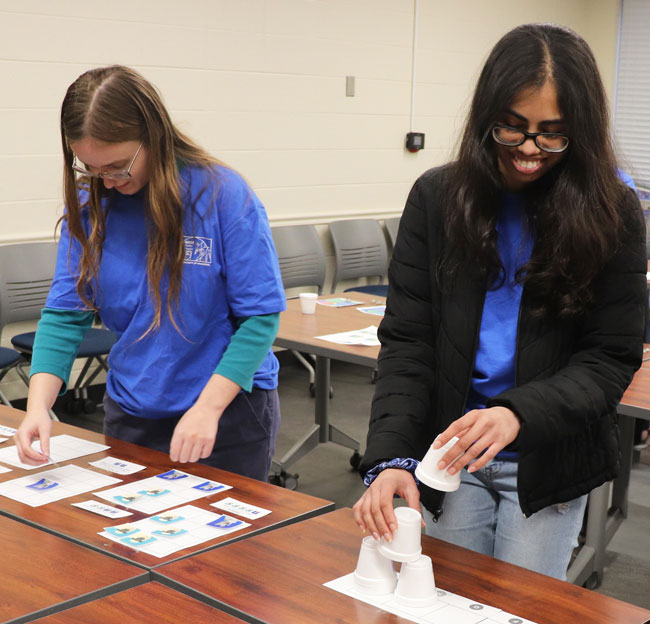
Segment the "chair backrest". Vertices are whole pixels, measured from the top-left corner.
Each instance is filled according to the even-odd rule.
[[[389,218],[384,220],[384,224],[390,240],[392,246],[394,247],[396,241],[401,217],[395,217],[393,218]]]
[[[387,274],[387,249],[386,240],[382,229],[378,221],[374,219],[355,219],[329,222],[329,227],[334,245],[336,264],[335,272],[332,284],[332,292],[334,292],[339,282],[343,280],[366,277],[379,277],[381,283]]]
[[[319,235],[313,225],[296,225],[292,226],[278,226],[271,228],[272,235],[279,260],[281,274],[284,288],[314,286],[318,288],[318,293],[321,294],[325,282],[326,268],[326,258]]]
[[[650,216],[646,216],[645,220],[646,230],[646,251],[647,259],[650,260]]]
[[[41,310],[44,306],[54,274],[57,254],[57,243],[53,242],[23,243],[0,245],[0,330],[7,324],[15,322],[40,319]]]

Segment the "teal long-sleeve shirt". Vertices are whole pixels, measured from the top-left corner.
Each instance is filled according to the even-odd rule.
[[[83,337],[94,321],[94,311],[73,311],[44,308],[39,322],[34,345],[30,375],[42,372],[53,374],[63,380],[62,394],[66,391],[71,369]],[[214,372],[233,381],[246,391],[250,392],[253,385],[253,377],[265,358],[275,338],[279,325],[279,313],[238,319],[238,326]]]

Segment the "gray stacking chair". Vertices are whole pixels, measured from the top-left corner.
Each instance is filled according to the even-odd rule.
[[[0,382],[5,377],[8,372],[15,368],[21,358],[21,354],[11,348],[0,347]],[[0,402],[9,407],[13,407],[4,393],[0,389]]]
[[[6,324],[23,321],[37,321],[45,304],[54,273],[57,254],[57,243],[53,242],[23,243],[0,245],[0,333]],[[87,388],[101,370],[108,370],[105,358],[115,341],[115,335],[107,329],[92,328],[86,334],[78,350],[77,358],[87,358],[73,389],[73,394],[67,405],[67,411],[73,412],[83,410],[88,413],[95,411],[95,404],[87,398]],[[17,334],[11,338],[12,345],[22,356],[16,367],[16,372],[27,386],[30,380],[24,370],[29,364],[34,343],[35,331]],[[95,370],[88,376],[93,361],[96,365]],[[54,411],[50,411],[50,415],[55,419]]]
[[[396,241],[401,217],[396,217],[392,218],[384,219],[384,224],[389,237],[390,242],[392,247],[394,247]]]
[[[387,275],[387,267],[388,261],[386,240],[382,229],[378,221],[374,219],[354,219],[350,220],[334,221],[329,223],[329,228],[334,245],[336,266],[331,292],[335,292],[337,285],[343,280],[359,278],[379,277],[379,284],[353,287],[345,290],[363,292],[383,296],[387,295],[387,287],[383,282]]]
[[[313,225],[295,225],[291,226],[278,226],[271,228],[272,235],[279,260],[280,269],[284,288],[315,288],[320,295],[324,287],[326,272],[326,258],[319,235]],[[313,366],[301,352],[290,350],[293,354],[309,372],[309,390],[311,397],[315,396],[315,372]]]

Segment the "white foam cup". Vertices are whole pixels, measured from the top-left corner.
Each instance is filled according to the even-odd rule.
[[[303,314],[314,314],[316,307],[316,302],[318,295],[315,293],[300,293],[300,297],[301,309]]]
[[[421,553],[421,538],[422,518],[421,514],[417,510],[407,507],[399,507],[395,509],[395,514],[397,521],[397,528],[393,533],[393,538],[391,542],[382,537],[379,542],[378,549],[380,553],[391,560],[401,562],[408,561],[412,561],[418,558]]]
[[[424,457],[415,470],[415,475],[421,482],[430,487],[440,491],[450,492],[458,489],[461,481],[461,472],[459,471],[452,475],[448,473],[447,469],[441,470],[437,467],[438,463],[448,450],[458,441],[458,437],[452,437],[448,442],[439,449],[435,449],[431,446]]]
[[[395,588],[397,577],[390,560],[379,553],[378,548],[378,541],[369,535],[362,540],[357,566],[353,575],[355,587],[360,593],[371,595],[391,594]]]
[[[437,595],[431,558],[425,555],[421,555],[417,560],[410,562],[404,562],[401,566],[398,583],[394,593],[394,597],[397,602],[405,606],[412,607],[426,607],[435,603],[437,599]]]

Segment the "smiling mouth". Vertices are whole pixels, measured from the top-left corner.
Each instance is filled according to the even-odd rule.
[[[531,174],[536,172],[543,166],[543,161],[539,160],[524,160],[513,156],[513,163],[515,168],[520,172],[527,174]]]

